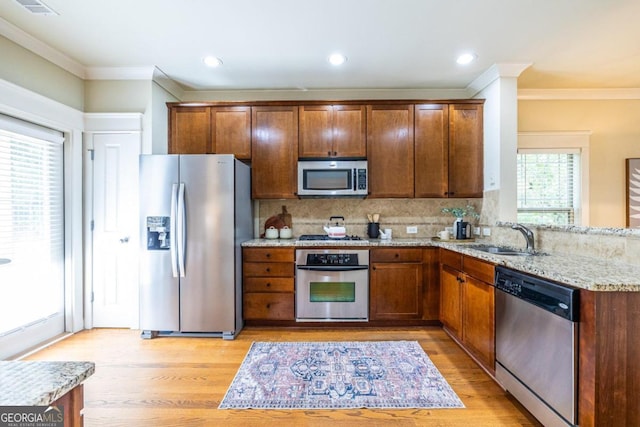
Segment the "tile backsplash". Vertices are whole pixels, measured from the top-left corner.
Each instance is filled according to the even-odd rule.
[[[379,223],[381,229],[392,228],[394,238],[418,237],[426,238],[435,236],[439,230],[452,226],[455,218],[450,214],[441,213],[441,209],[447,207],[463,207],[470,203],[480,213],[482,209],[482,199],[356,199],[345,198],[339,199],[259,200],[259,232],[263,233],[266,219],[282,212],[282,206],[286,206],[287,210],[292,215],[292,225],[294,237],[303,234],[324,234],[323,226],[327,224],[331,216],[344,216],[347,234],[366,237],[367,215],[376,213],[380,215]],[[417,226],[417,234],[407,234],[406,226]],[[473,220],[474,226],[478,222]]]

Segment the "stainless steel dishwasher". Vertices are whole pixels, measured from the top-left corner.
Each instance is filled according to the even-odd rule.
[[[515,397],[546,427],[561,426],[575,426],[577,422],[577,367],[578,327],[578,290],[503,267],[497,267],[495,276],[496,354],[496,380]]]

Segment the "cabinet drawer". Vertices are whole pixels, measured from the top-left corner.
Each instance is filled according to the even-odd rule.
[[[264,262],[245,262],[243,265],[245,277],[294,277],[294,263]]]
[[[243,262],[294,262],[294,253],[293,249],[273,248],[243,248]]]
[[[404,249],[375,249],[370,252],[370,262],[422,262],[422,250],[418,248]]]
[[[294,292],[294,278],[282,277],[248,277],[244,279],[244,292]]]
[[[462,254],[444,249],[442,249],[440,253],[440,260],[441,264],[450,266],[458,270],[462,270]]]
[[[493,285],[494,281],[495,268],[493,264],[468,256],[464,256],[463,261],[463,271],[470,276],[489,284]]]
[[[244,293],[243,315],[244,319],[288,320],[294,320],[294,293]]]

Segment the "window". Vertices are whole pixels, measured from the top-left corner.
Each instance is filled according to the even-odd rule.
[[[525,223],[561,225],[572,225],[579,223],[580,197],[580,152],[576,149],[519,149],[517,157],[517,221]]]
[[[63,138],[61,133],[0,115],[0,348],[0,359],[22,351],[43,340],[61,333],[64,328],[64,277]],[[22,344],[22,348],[15,347],[16,342]]]

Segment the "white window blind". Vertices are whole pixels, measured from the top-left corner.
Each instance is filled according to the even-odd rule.
[[[58,319],[56,329],[63,325],[64,307],[64,236],[63,137],[62,133],[0,115],[0,261],[0,337],[24,332],[34,325],[50,322],[54,318]],[[30,339],[21,339],[22,342],[29,343]]]
[[[579,172],[579,150],[571,149],[519,149],[517,157],[517,194],[518,222],[538,224],[569,225],[575,224],[577,211],[580,205]]]

